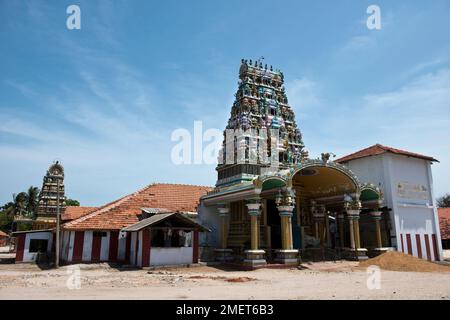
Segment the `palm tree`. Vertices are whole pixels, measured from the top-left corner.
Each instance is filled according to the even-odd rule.
[[[38,203],[39,193],[39,188],[37,187],[30,186],[27,192],[26,210],[29,215],[33,217],[37,214]]]
[[[18,193],[20,194],[13,194],[13,209],[14,215],[19,216],[24,215],[25,212],[26,214],[27,200],[28,196],[27,193],[23,192]]]

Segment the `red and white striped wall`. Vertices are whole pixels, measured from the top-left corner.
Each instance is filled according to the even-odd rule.
[[[88,231],[62,231],[61,260],[67,263],[111,262],[115,262],[134,265],[141,267],[198,263],[198,231],[193,231],[192,237],[192,245],[188,247],[160,248],[151,246],[151,231],[147,229],[137,232],[133,232],[127,233],[126,237],[119,236],[119,231],[104,231],[100,232]]]
[[[100,232],[88,230],[84,231],[62,231],[61,252],[61,261],[68,263],[93,262],[113,262],[128,263],[126,257],[126,238],[119,238],[119,231],[102,231]]]
[[[50,231],[31,231],[29,232],[18,233],[16,236],[17,237],[16,248],[16,255],[15,262],[32,262],[36,261],[37,256],[37,252],[31,252],[30,248],[30,244],[31,240],[47,240],[47,255],[54,251],[54,233]]]
[[[409,233],[401,233],[399,238],[400,244],[398,250],[402,252],[419,258],[428,260],[433,261],[439,260],[438,247],[436,234]]]

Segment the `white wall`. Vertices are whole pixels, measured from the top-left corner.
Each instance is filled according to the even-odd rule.
[[[347,165],[358,177],[362,183],[372,183],[382,189],[385,199],[385,204],[392,209],[391,214],[391,220],[393,228],[391,231],[391,239],[394,245],[401,251],[401,234],[403,234],[403,243],[405,252],[407,251],[405,235],[410,233],[412,242],[413,252],[417,255],[415,234],[421,235],[421,242],[424,243],[423,237],[425,233],[429,235],[431,251],[433,251],[431,234],[435,234],[437,238],[438,251],[442,258],[442,248],[440,238],[440,233],[436,207],[435,208],[430,162],[425,160],[387,153],[381,155],[352,160]],[[422,246],[422,254],[426,256],[426,249],[424,244]]]
[[[193,248],[191,247],[162,248],[159,247],[152,247],[150,251],[150,265],[167,265],[188,264],[192,264],[193,260]]]
[[[393,207],[393,203],[391,181],[390,159],[384,154],[352,160],[345,165],[352,170],[357,176],[361,184],[371,183],[380,188],[384,196],[384,200],[381,206],[386,206],[392,209]],[[394,212],[392,210],[389,217],[392,228],[390,231],[390,239],[393,246],[397,246],[397,234],[395,216]]]
[[[74,231],[70,231],[69,234],[68,250],[67,257],[67,261],[70,262],[72,261],[74,245],[75,232]]]
[[[117,259],[120,261],[121,261],[125,260],[126,252],[126,242],[127,238],[125,237],[121,238],[119,232],[118,247],[118,255]],[[127,234],[127,237],[131,236],[129,235],[131,234]]]
[[[136,250],[137,234],[136,232],[132,232],[131,235],[130,252],[130,263],[131,265],[135,265],[136,263]],[[130,236],[129,234],[128,236]]]
[[[138,233],[138,237],[137,254],[137,264],[138,266],[142,266],[142,256],[143,238],[143,231],[139,231]]]
[[[32,262],[36,261],[37,253],[33,253],[29,252],[30,242],[33,238],[34,239],[48,240],[47,251],[47,253],[51,253],[52,243],[53,239],[53,235],[52,232],[37,232],[33,233],[27,233],[25,237],[25,242],[23,258],[22,262]]]
[[[220,218],[216,206],[205,206],[202,202],[199,207],[198,216],[198,222],[204,226],[211,230],[211,232],[199,232],[199,246],[205,246],[218,247],[220,242]]]
[[[101,238],[100,258],[100,261],[108,261],[109,259],[109,251],[110,237],[110,233],[108,230],[106,233],[106,236]]]
[[[82,261],[90,262],[91,261],[92,251],[93,235],[93,231],[85,231],[84,233],[83,252],[82,257]]]
[[[70,231],[64,231],[61,233],[60,248],[60,257],[62,261],[67,261],[68,259],[69,251],[70,235]]]

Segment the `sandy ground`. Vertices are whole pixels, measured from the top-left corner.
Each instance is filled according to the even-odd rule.
[[[321,262],[323,263],[306,264],[307,269],[262,269],[254,271],[230,271],[204,266],[187,268],[148,270],[128,270],[112,268],[105,264],[79,265],[81,289],[69,289],[67,285],[74,273],[70,271],[73,266],[61,268],[57,270],[41,270],[36,265],[26,264],[0,264],[0,299],[251,299],[430,299],[450,299],[450,273],[425,273],[381,271],[381,288],[369,290],[367,286],[368,274],[365,269],[358,268],[356,262]]]

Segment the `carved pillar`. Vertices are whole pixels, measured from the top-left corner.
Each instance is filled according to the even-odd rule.
[[[329,218],[329,214],[326,210],[325,214],[325,218],[324,222],[325,226],[324,236],[326,241],[326,245],[329,247],[331,247],[331,242],[330,225]]]
[[[378,211],[373,211],[375,212],[371,212],[370,214],[375,222],[375,226],[376,242],[377,248],[381,248],[384,246],[382,245],[381,228],[380,223],[382,212]]]
[[[220,207],[218,208],[219,214],[219,216],[221,220],[221,249],[226,249],[227,247],[227,237],[228,231],[227,229],[229,213],[229,208],[225,207]]]
[[[232,250],[227,248],[228,227],[229,209],[226,205],[222,205],[218,207],[218,214],[220,218],[220,248],[215,249],[216,256],[216,260],[221,261],[229,261],[233,259],[232,254]]]
[[[355,233],[354,231],[355,239],[355,245],[357,249],[361,248],[360,237],[359,220],[359,216],[358,216],[354,218],[354,223]]]
[[[361,247],[360,238],[359,221],[360,209],[347,209],[347,214],[349,221],[350,239],[351,245],[351,249],[354,253],[354,257],[359,260],[367,259],[367,249]]]
[[[250,217],[251,223],[251,250],[258,250],[259,244],[259,233],[258,218],[260,215],[260,203],[249,203],[251,204],[247,204],[248,209],[248,213]]]
[[[353,218],[349,216],[349,223],[350,241],[350,248],[354,250],[356,248],[355,244],[354,227]]]
[[[266,261],[264,257],[265,251],[259,249],[260,234],[260,230],[258,220],[261,214],[261,209],[260,211],[261,204],[259,200],[253,200],[246,204],[250,218],[251,222],[251,246],[250,250],[245,250],[246,258],[243,263],[252,267],[260,265],[265,265]]]
[[[320,244],[323,244],[323,229],[324,217],[324,213],[321,211],[314,211],[313,213],[313,217],[315,228],[315,237],[320,240]]]
[[[292,217],[294,206],[292,205],[279,205],[278,208],[281,221],[281,225],[282,249],[276,251],[277,255],[276,261],[285,264],[291,264],[295,265],[298,264],[298,250],[293,249],[292,228]]]
[[[338,226],[339,230],[339,234],[340,246],[342,249],[345,245],[345,236],[344,229],[345,215],[343,214],[338,214],[337,217]]]

